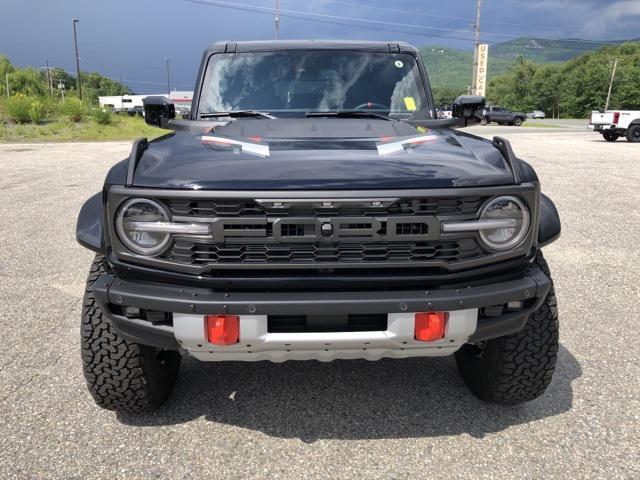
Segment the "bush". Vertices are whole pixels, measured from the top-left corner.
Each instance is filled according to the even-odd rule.
[[[14,122],[21,124],[29,122],[31,118],[30,114],[32,99],[22,94],[16,94],[7,101],[6,110],[8,117]]]
[[[65,116],[72,122],[78,122],[82,121],[87,114],[87,108],[85,104],[80,100],[76,98],[72,97],[66,99],[62,107],[62,111]]]
[[[102,125],[109,125],[113,123],[113,113],[109,110],[105,110],[99,108],[92,110],[92,115],[93,119],[97,124]]]
[[[34,99],[31,103],[29,110],[29,116],[31,121],[36,124],[40,123],[43,117],[45,112],[45,108],[44,104],[40,100]]]

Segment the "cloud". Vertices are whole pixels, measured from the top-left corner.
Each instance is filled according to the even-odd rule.
[[[636,36],[640,36],[640,1],[636,0],[620,0],[610,5],[600,6],[596,15],[585,23],[579,34],[586,37],[595,37],[602,38],[603,32],[607,38],[623,38],[628,34],[634,32]]]
[[[610,1],[596,0],[583,0],[579,1],[567,0],[541,0],[536,2],[527,3],[527,7],[539,12],[554,16],[554,23],[563,25],[567,36],[577,37],[586,39],[609,40],[632,38],[640,36],[640,0],[614,0]]]

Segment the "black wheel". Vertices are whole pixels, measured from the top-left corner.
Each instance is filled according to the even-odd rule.
[[[133,412],[153,409],[159,407],[166,399],[175,383],[181,360],[180,352],[169,350],[164,350],[128,341],[117,334],[96,303],[93,293],[93,284],[101,273],[109,270],[105,257],[97,254],[90,269],[85,292],[82,313],[81,338],[81,349],[84,373],[88,388],[95,402],[101,407],[122,412]]]
[[[482,125],[486,125],[490,123],[490,119],[487,117],[483,117],[481,121],[481,122]]]
[[[517,117],[513,120],[513,125],[516,126],[521,126],[523,122],[521,118]]]
[[[618,139],[620,135],[619,134],[615,132],[610,130],[607,130],[602,133],[604,139],[609,142],[614,142]]]
[[[640,142],[640,125],[631,125],[627,131],[626,136],[627,140],[632,143],[636,143]]]
[[[556,364],[559,340],[558,314],[555,294],[553,285],[542,306],[530,316],[524,329],[518,333],[486,341],[478,345],[464,345],[455,355],[459,370],[465,382],[477,397],[488,402],[511,405],[535,399],[545,391],[551,380]],[[535,263],[551,278],[547,264],[539,250]]]

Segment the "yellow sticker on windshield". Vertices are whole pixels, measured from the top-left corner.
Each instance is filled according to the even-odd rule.
[[[407,109],[407,110],[411,111],[415,111],[417,107],[415,101],[413,97],[404,97],[404,102]]]

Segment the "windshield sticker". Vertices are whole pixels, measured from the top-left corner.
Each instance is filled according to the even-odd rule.
[[[395,66],[398,68],[402,68],[404,65],[402,61],[398,60],[395,61]]]
[[[415,100],[413,97],[407,96],[409,97],[404,97],[404,102],[406,107],[408,111],[414,111],[417,109],[416,105]]]

